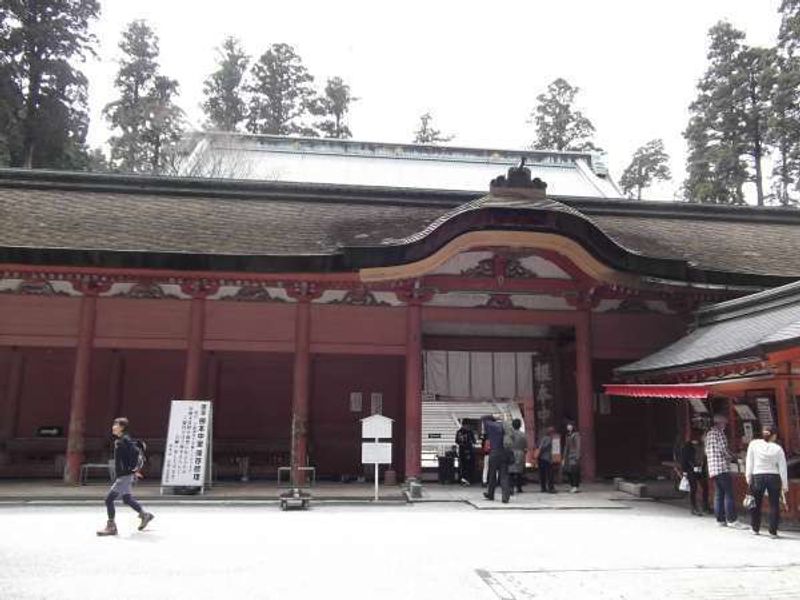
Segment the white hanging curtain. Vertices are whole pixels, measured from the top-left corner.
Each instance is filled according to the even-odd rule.
[[[493,397],[493,384],[494,378],[492,353],[488,352],[475,352],[470,353],[471,365],[471,398],[477,398],[488,399]]]
[[[430,393],[446,396],[450,394],[449,389],[447,373],[447,351],[427,351],[424,353],[425,371],[425,390]]]

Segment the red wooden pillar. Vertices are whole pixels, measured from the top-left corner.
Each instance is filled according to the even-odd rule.
[[[576,324],[576,345],[578,412],[578,427],[581,434],[582,475],[588,481],[594,480],[596,473],[595,439],[591,355],[592,357],[591,330],[591,314],[589,310],[580,312],[580,318]]]
[[[123,385],[124,383],[124,360],[120,350],[112,350],[112,361],[109,380],[108,398],[109,414],[109,428],[112,419],[122,416]]]
[[[411,302],[407,308],[407,326],[405,372],[405,475],[406,479],[419,477],[421,473],[421,427],[422,413],[421,400],[422,378],[422,356],[421,305],[417,302]]]
[[[69,425],[67,443],[66,466],[63,480],[68,483],[78,483],[80,466],[84,460],[85,438],[85,426],[88,401],[91,370],[91,361],[96,315],[96,294],[85,292],[81,300],[79,325],[75,364],[73,379]]]
[[[306,467],[308,460],[308,428],[309,406],[310,356],[310,298],[306,296],[298,298],[296,305],[295,326],[295,346],[293,376],[292,423],[292,436],[291,463],[293,474],[293,479],[296,485],[302,485],[305,479],[304,473],[298,472],[298,467]]]
[[[201,384],[201,370],[202,366],[205,310],[205,301],[203,297],[196,297],[191,300],[189,329],[187,337],[187,358],[183,394],[183,398],[187,400],[199,399]]]
[[[5,410],[0,421],[0,447],[6,441],[16,436],[16,426],[24,372],[24,356],[19,348],[13,347],[12,351],[5,397]],[[10,455],[4,450],[0,450],[0,464],[8,464],[10,461]]]
[[[791,419],[790,402],[792,401],[791,394],[791,382],[789,378],[778,378],[776,389],[776,402],[778,426],[778,433],[787,455],[791,455],[793,442],[791,431]],[[791,373],[789,364],[787,371]]]

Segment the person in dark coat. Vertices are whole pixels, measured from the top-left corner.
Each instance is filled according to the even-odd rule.
[[[687,477],[690,487],[689,496],[692,515],[702,516],[703,512],[712,513],[709,502],[708,473],[704,450],[699,441],[699,436],[695,432],[690,439],[684,445],[681,452],[681,467],[683,476]],[[702,510],[698,507],[697,497],[698,485],[702,490]]]
[[[570,492],[575,493],[579,492],[580,482],[581,444],[581,438],[575,427],[574,423],[567,423],[567,433],[565,438],[564,451],[564,471],[567,475],[570,487]]]
[[[504,445],[504,438],[505,430],[502,422],[497,421],[494,416],[489,415],[482,418],[482,424],[490,445],[490,450],[488,458],[488,480],[487,491],[483,494],[487,500],[494,501],[495,491],[499,479],[502,495],[502,503],[508,503],[511,493],[508,470],[509,462],[509,454]]]
[[[458,449],[459,471],[459,478],[461,483],[465,485],[471,485],[474,476],[475,468],[475,448],[476,440],[474,432],[462,421],[461,426],[456,433],[455,440]]]
[[[513,419],[512,423],[511,440],[511,450],[513,453],[513,461],[508,467],[511,480],[511,484],[515,489],[517,493],[521,493],[526,460],[526,455],[528,447],[526,435],[521,431],[521,419]]]
[[[553,457],[552,455],[553,437],[555,434],[555,428],[551,426],[546,429],[545,434],[540,441],[538,447],[538,465],[540,481],[540,488],[542,493],[555,493],[554,480],[554,471],[552,461]]]
[[[105,528],[97,532],[97,536],[115,536],[118,532],[115,522],[115,500],[121,496],[122,501],[138,514],[140,521],[138,528],[140,531],[145,529],[149,522],[153,520],[154,515],[144,510],[132,494],[132,487],[136,479],[141,476],[140,470],[142,465],[141,450],[128,434],[129,419],[121,417],[114,420],[112,426],[112,433],[114,437],[114,448],[115,480],[105,499],[108,520]]]

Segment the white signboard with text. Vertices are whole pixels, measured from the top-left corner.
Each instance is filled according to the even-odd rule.
[[[211,459],[212,424],[212,401],[172,400],[171,405],[170,416],[165,447],[161,486],[165,487],[172,486],[205,487]]]
[[[361,420],[362,430],[362,464],[374,464],[374,475],[375,489],[374,498],[376,502],[379,497],[379,464],[392,464],[392,441],[384,442],[379,441],[392,438],[392,426],[393,420],[380,414],[374,414]],[[375,410],[375,396],[373,393],[372,406]]]
[[[389,442],[362,442],[362,464],[392,464],[392,444]]]

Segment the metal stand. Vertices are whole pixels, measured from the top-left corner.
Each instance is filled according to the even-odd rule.
[[[310,490],[314,486],[316,479],[316,471],[315,467],[308,466],[304,467],[297,467],[296,472],[298,473],[302,472],[309,473],[311,477],[304,486],[300,486],[294,480],[292,467],[279,467],[277,472],[278,476],[278,488],[286,490],[279,494],[280,506],[281,510],[294,509],[305,509],[309,508],[312,497]],[[288,474],[285,487],[281,485],[281,474],[285,472]]]

